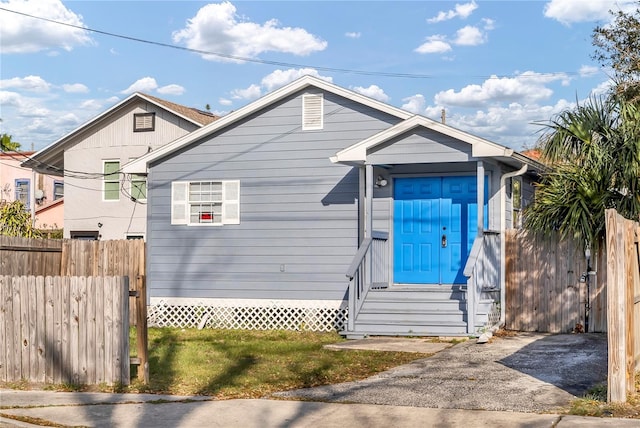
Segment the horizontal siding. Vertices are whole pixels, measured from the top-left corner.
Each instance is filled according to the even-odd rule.
[[[471,145],[457,140],[434,131],[422,129],[404,134],[378,147],[374,148],[368,158],[372,162],[376,163],[399,164],[457,162],[463,162],[471,160]]]
[[[358,172],[355,168],[330,163],[329,156],[399,121],[395,118],[332,95],[325,95],[325,129],[318,131],[301,131],[301,94],[297,94],[202,141],[152,167],[150,173],[150,203],[148,209],[149,281],[151,297],[161,297],[343,300],[348,282],[344,274],[357,249],[357,218]],[[214,180],[218,179],[240,179],[240,225],[218,227],[170,225],[170,182],[177,180]]]

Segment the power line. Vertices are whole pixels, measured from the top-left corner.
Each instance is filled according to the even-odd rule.
[[[51,19],[9,9],[0,7],[0,10],[20,15],[26,17],[73,28],[117,38],[168,48],[204,55],[215,56],[226,59],[238,61],[293,68],[312,68],[320,71],[373,76],[418,79],[431,79],[439,77],[438,75],[406,73],[371,71],[321,66],[259,59],[239,56],[191,48],[160,42],[124,35],[102,30],[95,29],[58,21]],[[530,76],[524,75],[518,76],[524,78],[529,77],[552,76],[561,74],[568,75],[578,75],[580,72],[567,72],[537,73]],[[468,76],[472,78],[489,79],[498,79],[502,77],[495,75],[488,76]]]

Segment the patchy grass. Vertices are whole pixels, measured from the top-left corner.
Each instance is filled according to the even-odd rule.
[[[149,329],[150,385],[133,384],[130,388],[143,392],[166,393],[185,395],[207,395],[219,398],[244,398],[265,396],[272,392],[362,379],[384,370],[429,355],[396,352],[348,351],[323,350],[323,345],[343,341],[336,333],[316,333],[312,332],[170,329]]]
[[[572,402],[568,413],[573,415],[607,417],[630,418],[640,419],[640,372],[636,376],[635,388],[637,393],[629,395],[626,403],[607,403],[607,385],[605,384],[596,386],[588,391],[583,398],[577,399]]]
[[[344,341],[338,334],[309,332],[196,329],[150,328],[149,333],[149,361],[150,383],[146,385],[137,381],[136,368],[132,368],[131,386],[117,385],[80,386],[68,384],[43,386],[44,388],[65,391],[136,392],[182,395],[204,395],[222,399],[264,397],[274,392],[362,379],[396,366],[430,356],[430,354],[352,350],[342,351],[324,349],[322,345]],[[35,388],[39,386],[16,382],[15,387],[22,389]],[[132,354],[136,353],[135,330],[132,330],[131,341]]]

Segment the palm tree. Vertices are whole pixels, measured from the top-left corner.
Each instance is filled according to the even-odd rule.
[[[20,143],[13,141],[11,135],[5,133],[0,135],[0,151],[4,152],[7,151],[16,151],[21,147]]]
[[[640,214],[640,189],[638,182],[640,175],[640,110],[638,105],[624,102],[620,97],[610,96],[605,98],[592,97],[583,104],[562,112],[545,124],[546,130],[541,140],[543,161],[550,165],[550,170],[543,175],[537,187],[534,203],[526,210],[525,225],[532,230],[548,234],[557,230],[563,237],[572,236],[589,245],[604,235],[605,229],[604,209],[615,208],[627,218],[637,218]]]

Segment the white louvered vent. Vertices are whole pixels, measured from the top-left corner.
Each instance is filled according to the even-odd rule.
[[[303,96],[303,130],[316,130],[323,129],[323,98],[322,94],[307,94]]]
[[[155,126],[155,113],[139,113],[134,115],[134,132],[149,131],[153,131]]]

